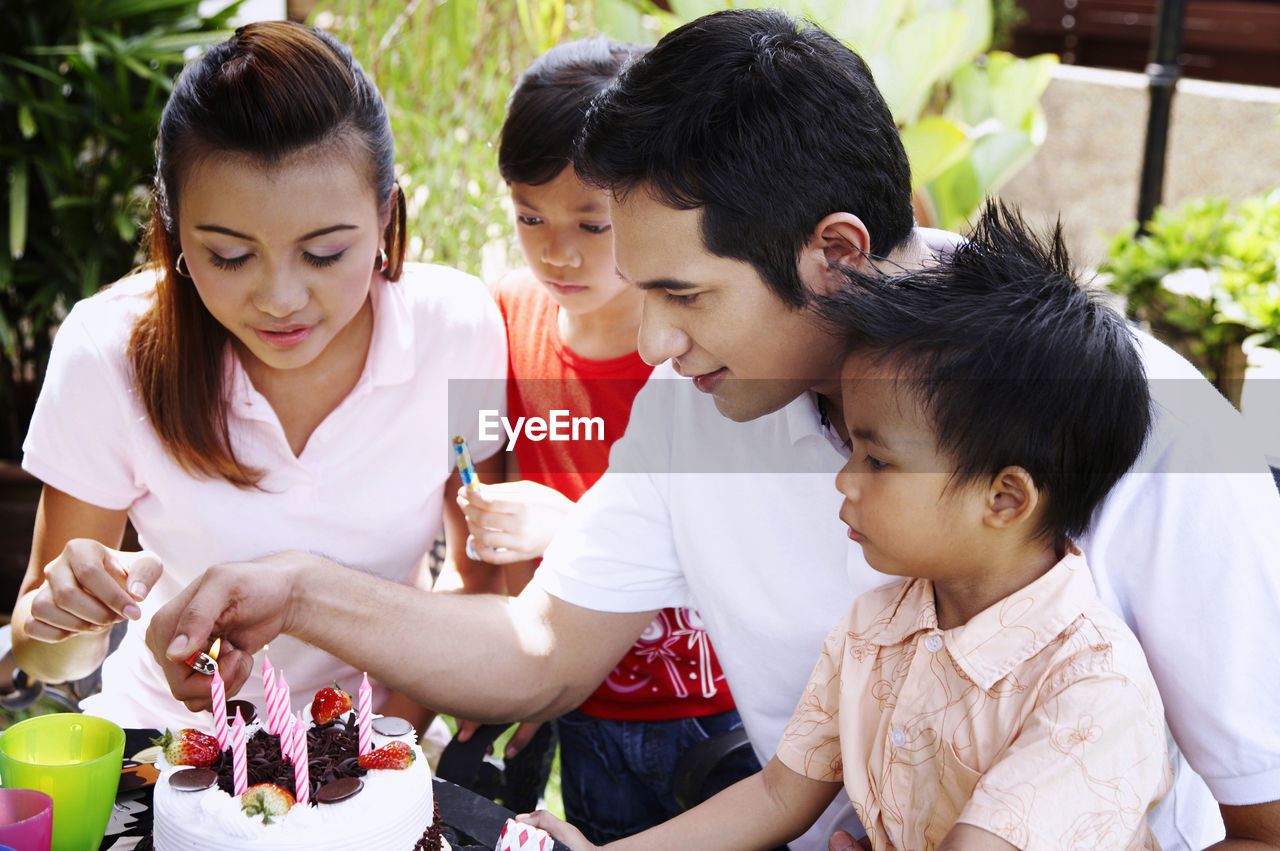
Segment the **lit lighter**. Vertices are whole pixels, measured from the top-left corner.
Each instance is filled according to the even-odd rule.
[[[202,674],[211,676],[216,669],[216,662],[206,652],[196,652],[184,662],[195,671]]]
[[[215,639],[214,643],[210,648],[208,652],[198,651],[185,660],[185,664],[198,673],[212,676],[217,667],[216,658],[220,644],[220,639]]]

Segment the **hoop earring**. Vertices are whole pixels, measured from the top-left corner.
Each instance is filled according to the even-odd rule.
[[[388,269],[389,263],[388,257],[384,249],[379,247],[377,256],[375,257],[374,270],[381,273],[385,273]]]
[[[175,262],[175,271],[181,276],[187,278],[191,278],[190,272],[186,265],[184,253],[180,252],[176,261]]]

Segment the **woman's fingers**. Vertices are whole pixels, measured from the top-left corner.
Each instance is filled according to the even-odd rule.
[[[141,615],[140,601],[145,598],[162,573],[162,564],[152,552],[122,553],[93,540],[77,539],[69,542],[57,558],[44,568],[44,581],[32,598],[29,634],[35,640],[50,642],[60,641],[78,633],[99,632],[124,619],[137,620]]]
[[[110,611],[110,623],[124,618],[135,620],[142,615],[138,604],[147,594],[161,572],[160,560],[152,553],[123,553],[103,548],[101,553],[88,554],[82,559],[73,559],[72,570],[80,588]]]
[[[125,591],[136,601],[143,601],[163,574],[163,564],[155,553],[144,551],[119,555],[126,563]]]
[[[31,616],[27,623],[26,632],[34,640],[49,643],[59,642],[78,634],[104,630],[106,627],[80,619],[54,606],[38,594],[32,599]]]
[[[39,588],[32,601],[32,616],[40,622],[59,628],[74,631],[87,631],[108,626],[120,620],[119,615],[90,593],[76,581],[76,577],[68,571],[47,576],[44,587]]]

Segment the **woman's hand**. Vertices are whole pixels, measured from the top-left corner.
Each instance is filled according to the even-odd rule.
[[[493,564],[509,564],[540,557],[573,505],[572,501],[554,489],[528,481],[481,485],[477,489],[459,488],[457,502],[466,517],[476,556],[481,560]]]
[[[73,539],[68,541],[59,555],[43,568],[44,579],[31,596],[29,617],[25,623],[25,634],[34,641],[56,643],[80,634],[104,632],[123,619],[136,620],[142,615],[138,603],[144,600],[164,570],[159,559],[150,552],[124,553],[91,539]]]
[[[533,813],[520,814],[515,817],[519,821],[534,826],[547,832],[556,840],[566,845],[573,851],[588,851],[599,847],[589,842],[578,829],[553,815],[545,810],[539,810]]]

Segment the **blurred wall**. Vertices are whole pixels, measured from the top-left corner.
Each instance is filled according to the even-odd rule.
[[[1135,219],[1148,108],[1147,78],[1140,74],[1061,65],[1042,100],[1048,125],[1047,139],[1035,158],[1000,190],[1002,198],[1019,204],[1032,222],[1051,220],[1060,210],[1072,255],[1080,265],[1095,266],[1105,257],[1107,236]],[[1163,202],[1172,205],[1195,196],[1247,197],[1280,186],[1280,89],[1183,79],[1175,93],[1167,150]]]
[[[1048,125],[1047,140],[1033,160],[1000,190],[1003,199],[1019,204],[1031,223],[1049,222],[1061,211],[1064,230],[1074,260],[1080,267],[1095,267],[1105,258],[1109,235],[1135,220],[1149,100],[1145,75],[1064,65],[1059,67],[1042,101]],[[1280,89],[1182,79],[1175,94],[1166,158],[1163,202],[1172,205],[1196,196],[1223,196],[1235,199],[1261,194],[1280,185]],[[1274,465],[1280,466],[1280,350],[1254,349],[1248,352],[1250,368],[1246,375],[1241,407]]]
[[[286,0],[245,0],[233,22],[237,25],[253,21],[280,20],[286,18]],[[226,0],[203,0],[200,11],[204,14],[212,14],[228,5]]]

